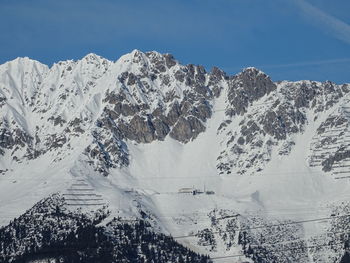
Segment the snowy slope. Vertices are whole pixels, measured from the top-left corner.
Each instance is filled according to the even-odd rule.
[[[100,204],[108,204],[111,211],[110,219],[117,215],[128,220],[147,214],[147,219],[156,230],[179,238],[177,240],[197,251],[216,257],[242,254],[246,255],[228,258],[227,262],[259,261],[251,255],[260,252],[253,245],[274,242],[287,242],[287,247],[295,244],[289,240],[298,239],[304,247],[314,244],[322,244],[322,235],[335,228],[349,229],[349,224],[336,225],[336,220],[306,222],[270,230],[264,242],[255,237],[266,232],[248,231],[244,240],[240,228],[328,217],[337,209],[340,216],[346,214],[347,204],[350,200],[350,154],[348,133],[350,101],[350,85],[307,81],[274,83],[266,74],[254,68],[248,68],[233,77],[216,68],[207,73],[202,66],[182,65],[170,55],[135,50],[113,62],[91,53],[80,60],[59,62],[50,68],[28,58],[20,58],[0,65],[0,214],[1,226],[22,214],[36,202],[56,192],[61,192],[65,195],[80,193],[93,197],[95,201],[79,199],[68,204],[87,210],[98,209]],[[271,248],[264,248],[266,253],[278,257],[269,259],[287,263],[283,257],[292,257],[299,262],[327,262],[317,258],[317,250],[291,254],[291,250],[278,254]],[[325,249],[324,255],[339,261],[344,250],[340,245],[338,249]],[[213,237],[211,243],[196,233]],[[178,192],[195,190],[205,193],[195,194]],[[78,181],[89,186],[76,189]],[[225,231],[231,233],[230,237],[224,236]]]

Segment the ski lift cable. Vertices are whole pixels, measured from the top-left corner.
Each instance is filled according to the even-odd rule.
[[[328,247],[338,245],[342,245],[345,243],[341,242],[339,243],[329,244],[325,244],[309,246],[302,246],[293,248],[283,249],[273,250],[267,252],[269,253],[274,253],[288,251],[300,250],[314,248],[324,247]],[[235,254],[237,255],[221,256],[216,257],[212,257],[209,259],[216,260],[230,258],[246,256],[245,254]]]
[[[228,179],[239,177],[241,178],[245,177],[251,179],[252,178],[271,175],[319,175],[325,175],[325,173],[317,172],[309,171],[311,172],[277,172],[273,173],[271,172],[259,174],[251,175],[242,175],[238,174],[207,176],[183,176],[179,177],[175,176],[159,177],[152,176],[154,177],[134,177],[138,180],[151,180],[158,179],[162,180],[173,179],[178,179],[207,178]],[[13,183],[16,183],[25,180],[31,180],[31,181],[36,178],[17,177],[19,178],[0,178],[0,182],[5,181],[13,181]],[[43,178],[39,178],[40,180]]]
[[[337,216],[333,216],[329,217],[319,218],[304,220],[294,221],[283,223],[267,225],[262,226],[248,227],[237,229],[238,230],[242,231],[246,230],[261,229],[273,227],[289,225],[305,223],[330,220],[337,218],[350,217],[350,214],[346,214],[346,215]],[[172,238],[177,239],[182,239],[186,238],[193,237],[197,236],[197,234],[189,234],[191,235],[175,236]],[[229,231],[216,231],[214,232],[211,233],[218,233],[231,232]]]

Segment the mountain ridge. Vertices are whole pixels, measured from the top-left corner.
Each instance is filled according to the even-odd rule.
[[[23,213],[37,202],[56,192],[65,192],[75,179],[84,180],[110,205],[113,217],[140,218],[145,212],[151,225],[158,231],[176,236],[201,233],[186,243],[203,254],[210,253],[214,256],[226,255],[235,251],[248,251],[249,243],[259,243],[254,233],[245,233],[249,240],[242,241],[243,231],[235,231],[230,242],[215,231],[255,220],[265,225],[269,222],[299,219],[306,215],[297,212],[307,208],[316,216],[332,214],[332,207],[348,201],[350,165],[349,145],[350,85],[311,81],[287,81],[275,82],[261,70],[250,67],[231,77],[215,66],[209,73],[204,67],[192,64],[182,65],[171,55],[135,50],[113,62],[92,53],[77,61],[69,60],[56,63],[50,67],[28,58],[19,59],[0,65],[0,216],[4,216],[3,225],[7,224],[10,219]],[[310,243],[310,235],[319,237],[330,226],[326,224],[321,228],[300,224],[297,235],[289,228],[287,237],[296,235]],[[211,224],[215,214],[240,214],[247,219],[235,221],[224,220],[222,224]],[[336,252],[327,250],[323,256],[335,258],[341,254],[339,248]],[[279,212],[278,219],[271,217],[265,210]],[[209,236],[216,241],[210,245],[204,238]],[[283,214],[285,205],[289,207],[291,215]],[[263,211],[253,217],[249,211]],[[318,261],[317,252],[309,256]],[[248,260],[258,260],[247,254]],[[205,214],[203,220],[197,214]]]

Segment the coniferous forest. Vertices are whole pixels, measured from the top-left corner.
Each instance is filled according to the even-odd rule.
[[[20,217],[14,220],[7,226],[0,229],[0,263],[55,262],[73,263],[80,262],[88,263],[131,262],[211,262],[209,258],[191,251],[175,241],[172,237],[152,231],[150,224],[142,220],[125,223],[119,218],[114,218],[103,226],[97,225],[109,215],[109,210],[105,207],[93,213],[83,213],[79,210],[73,211],[66,209],[64,205],[64,199],[60,195],[55,194],[37,204]]]

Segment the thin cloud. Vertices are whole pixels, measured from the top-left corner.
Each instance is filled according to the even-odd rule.
[[[346,43],[350,44],[350,25],[339,19],[321,10],[308,2],[304,0],[293,0],[298,6],[307,18],[311,18],[314,24],[321,27],[325,30],[330,34],[331,34],[338,39]]]

